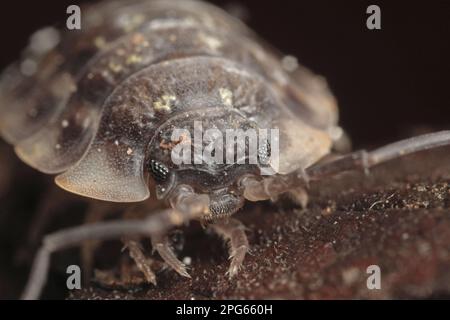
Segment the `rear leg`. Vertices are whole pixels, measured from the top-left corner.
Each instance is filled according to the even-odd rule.
[[[152,261],[146,256],[139,237],[132,237],[128,236],[121,239],[124,245],[123,250],[127,250],[131,259],[133,260],[136,266],[143,275],[144,275],[146,282],[151,284],[156,285],[156,276],[152,269]],[[144,218],[146,212],[155,211],[153,210],[157,208],[151,204],[153,203],[145,203],[140,205],[134,206],[128,210],[124,213],[123,218],[128,220],[133,219],[135,220]],[[126,278],[130,278],[129,274],[125,274],[132,269],[123,267],[122,266],[121,273],[121,281],[126,283]],[[124,260],[123,265],[127,264]]]
[[[167,265],[182,276],[191,278],[190,277],[186,270],[186,266],[182,262],[178,260],[170,245],[168,238],[162,234],[155,234],[150,237],[153,249],[157,251],[160,256]],[[135,262],[139,269],[144,275],[146,279],[149,283],[156,284],[156,279],[152,270],[151,269],[151,261],[145,257],[141,243],[140,245],[140,239],[136,238],[123,238],[122,240],[125,244],[126,248],[129,250],[130,256]],[[135,207],[125,213],[124,218],[129,219],[137,219],[142,218],[144,212],[154,211],[157,208],[146,202],[145,204]]]
[[[100,287],[115,290],[126,290],[135,289],[149,283],[156,285],[156,276],[154,273],[152,268],[154,261],[145,256],[139,242],[132,243],[126,242],[124,249],[127,249],[129,255],[120,257],[119,266],[118,270],[114,269],[110,270],[103,270],[95,269],[93,280],[93,282],[98,284]],[[129,263],[131,258],[134,263]],[[125,242],[126,238],[121,240]]]
[[[156,276],[152,268],[152,260],[146,256],[144,248],[142,247],[141,238],[128,236],[121,239],[124,245],[123,251],[128,251],[129,255],[138,269],[144,277],[146,282],[151,284],[156,285]],[[166,264],[182,276],[189,277],[184,264],[179,261],[171,248],[167,237],[159,235],[151,235],[152,248],[157,251]],[[128,210],[123,214],[123,218],[127,220],[137,220],[145,217],[145,212],[153,211],[156,207],[151,205],[151,203],[146,203],[140,205],[134,206]],[[125,287],[133,281],[126,282],[130,280],[134,277],[131,276],[132,268],[126,266],[127,262],[122,260],[122,266],[120,274],[120,279],[115,279],[114,283],[123,287]],[[111,282],[110,279],[114,277],[109,274],[107,282]]]
[[[70,228],[45,236],[43,240],[43,243],[34,260],[28,282],[22,297],[24,299],[36,299],[38,298],[47,279],[51,254],[57,251],[72,247],[88,240],[104,240],[113,239],[125,236],[151,235],[162,232],[170,228],[174,225],[174,221],[170,217],[169,210],[165,210],[151,216],[144,220],[128,221],[110,221]],[[184,215],[184,218],[189,219],[191,215]]]
[[[230,266],[227,272],[230,278],[234,277],[239,271],[246,255],[249,250],[249,245],[247,237],[245,233],[245,226],[238,220],[231,218],[226,221],[220,221],[215,223],[210,226],[214,231],[226,241],[228,242],[229,248],[229,258],[231,261]]]

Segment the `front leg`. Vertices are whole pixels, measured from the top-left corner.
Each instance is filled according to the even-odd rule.
[[[238,272],[241,267],[244,260],[246,254],[249,250],[249,245],[247,237],[245,233],[245,226],[238,220],[231,218],[225,221],[220,221],[215,223],[210,226],[214,231],[226,241],[228,242],[230,259],[231,261],[230,266],[227,272],[230,278],[234,277]]]
[[[161,236],[160,234],[156,234],[151,236],[151,240],[153,249],[157,251],[161,258],[175,271],[179,274],[184,277],[191,278],[189,274],[186,269],[186,265],[179,260],[176,256],[171,247],[167,236]]]
[[[151,284],[156,285],[157,284],[156,280],[156,276],[152,269],[148,259],[147,258],[144,253],[139,240],[133,237],[123,237],[122,242],[124,243],[125,247],[128,251],[130,256],[136,264],[137,267],[145,277],[146,281]]]

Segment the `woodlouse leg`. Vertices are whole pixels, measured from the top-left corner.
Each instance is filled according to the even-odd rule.
[[[51,234],[44,237],[43,242],[33,262],[29,279],[21,299],[36,299],[39,297],[47,279],[51,254],[57,251],[78,245],[84,241],[91,240],[102,240],[113,239],[126,236],[152,236],[156,234],[161,234],[175,226],[181,225],[195,218],[199,218],[209,210],[209,198],[205,195],[198,195],[188,190],[182,189],[177,191],[173,202],[173,207],[177,210],[169,209],[153,213],[144,220],[124,220],[103,222],[94,224],[75,227],[59,231]]]
[[[184,277],[191,278],[189,274],[186,269],[186,265],[179,260],[176,256],[171,247],[167,236],[161,236],[160,234],[156,234],[151,236],[151,240],[153,249],[156,250],[163,260],[175,271],[179,274]]]
[[[146,256],[144,255],[142,247],[139,242],[135,239],[128,237],[124,237],[122,240],[126,248],[129,252],[130,257],[132,258],[138,268],[144,275],[147,282],[155,285],[157,284],[156,279],[156,275],[152,270],[148,260]]]
[[[347,171],[358,169],[363,169],[367,173],[370,168],[381,163],[410,154],[447,145],[450,145],[450,131],[442,131],[434,133],[422,135],[392,143],[369,152],[365,150],[357,151],[328,162],[314,165],[304,170],[300,170],[284,175],[278,175],[270,176],[260,181],[250,177],[242,179],[242,184],[244,188],[244,197],[251,201],[257,201],[270,199],[297,187],[306,186],[309,180],[318,180],[338,174]]]
[[[166,231],[175,225],[178,225],[198,216],[200,212],[187,212],[178,214],[176,219],[173,215],[169,215],[170,210],[163,210],[150,216],[144,220],[124,220],[103,222],[94,224],[75,227],[59,231],[44,237],[43,243],[34,260],[31,270],[30,276],[22,297],[24,299],[36,299],[38,298],[47,279],[50,260],[50,256],[54,252],[78,245],[84,241],[89,240],[104,240],[117,238],[125,236],[148,236]]]
[[[245,233],[245,226],[238,220],[231,218],[226,221],[220,221],[209,226],[228,243],[229,247],[229,258],[231,261],[230,266],[227,272],[230,278],[234,277],[238,272],[241,267],[244,260],[245,256],[249,249],[249,245],[247,237]]]
[[[147,282],[156,285],[156,276],[151,267],[151,262],[145,255],[142,246],[138,237],[123,237],[121,241],[125,244],[123,250],[128,250],[130,256],[133,260],[135,264],[140,271],[144,276]],[[134,219],[136,220],[144,218],[143,212],[149,210],[156,209],[151,207],[147,203],[142,206],[133,206],[123,214],[123,219]],[[124,274],[125,270],[122,270],[122,280],[128,275]]]

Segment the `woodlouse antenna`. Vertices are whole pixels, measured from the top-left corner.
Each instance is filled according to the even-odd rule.
[[[304,170],[300,169],[288,174],[271,176],[261,180],[251,177],[244,178],[241,183],[244,188],[244,197],[250,201],[258,201],[276,198],[279,195],[297,187],[307,186],[309,180],[319,180],[347,171],[358,169],[362,169],[367,172],[372,167],[391,160],[410,154],[447,145],[450,145],[450,131],[440,131],[442,132],[431,133],[403,140],[381,147],[370,152],[362,150],[351,153],[329,162],[312,166]]]

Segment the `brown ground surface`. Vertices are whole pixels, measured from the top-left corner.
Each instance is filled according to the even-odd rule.
[[[94,282],[86,289],[72,293],[68,298],[81,299],[232,299],[236,298],[265,299],[348,299],[371,298],[449,298],[450,293],[450,147],[430,152],[425,152],[374,168],[369,176],[356,172],[312,184],[310,190],[310,202],[307,210],[302,210],[286,198],[274,203],[249,204],[236,216],[248,226],[247,232],[252,250],[246,259],[242,270],[236,278],[230,281],[225,275],[228,266],[227,248],[216,235],[203,231],[196,222],[183,230],[183,236],[176,232],[179,258],[189,257],[192,261],[189,269],[192,279],[183,279],[156,260],[155,267],[158,279],[158,287],[138,284],[127,289],[118,287],[111,289]],[[22,165],[15,164],[3,170],[2,181],[9,181],[8,176],[14,176],[9,188],[0,186],[3,191],[0,215],[0,298],[15,298],[24,284],[30,257],[18,254],[18,248],[23,247],[28,226],[41,194],[46,190],[42,185],[52,185],[45,178]],[[45,298],[66,298],[64,267],[78,261],[77,250],[71,250],[54,256],[51,275]],[[98,250],[96,268],[117,270],[120,245],[112,243]],[[75,201],[50,225],[49,230],[80,222],[82,218],[79,212],[85,208]],[[368,290],[366,286],[366,267],[374,264],[381,268],[381,290]]]

